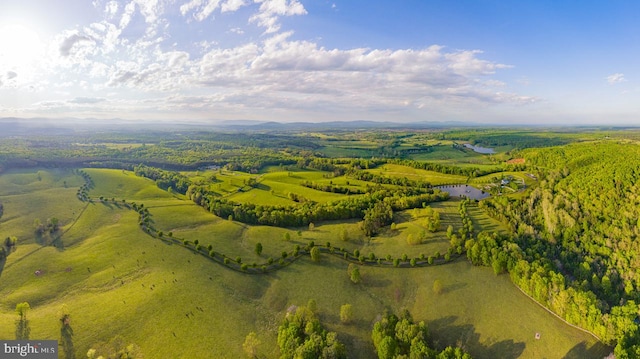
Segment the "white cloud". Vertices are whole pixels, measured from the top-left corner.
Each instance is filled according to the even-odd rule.
[[[611,85],[617,84],[618,83],[625,82],[627,81],[622,73],[616,73],[606,77],[607,82]]]
[[[144,16],[146,22],[150,24],[154,24],[162,13],[163,9],[160,2],[157,0],[135,0],[140,9],[140,13]]]
[[[108,18],[110,18],[110,19],[114,18],[118,11],[119,7],[119,5],[117,1],[109,1],[105,6],[105,12]]]
[[[208,0],[207,4],[202,8],[200,12],[195,15],[196,20],[201,21],[205,20],[207,18],[218,8],[220,4],[220,0]]]
[[[135,1],[132,1],[126,5],[122,16],[119,24],[119,28],[122,29],[126,28],[129,24],[135,11],[136,3]]]
[[[180,11],[182,15],[182,16],[186,16],[187,14],[202,5],[202,0],[191,0],[191,1],[187,3],[180,6]]]
[[[103,102],[107,100],[105,98],[87,97],[77,97],[73,99],[68,101],[68,103],[77,104],[93,104]]]
[[[65,56],[65,57],[70,55],[73,48],[80,46],[83,42],[87,43],[93,43],[96,41],[92,37],[85,35],[81,35],[76,32],[73,32],[64,37],[59,45],[59,51],[60,55]]]
[[[494,77],[511,66],[484,59],[481,50],[453,50],[437,45],[420,48],[393,49],[357,48],[326,48],[313,41],[293,40],[293,31],[279,32],[281,17],[307,14],[299,0],[192,0],[181,5],[169,0],[127,0],[127,2],[100,4],[99,9],[104,9],[104,20],[61,33],[54,43],[55,58],[45,70],[43,81],[25,84],[37,87],[42,95],[52,88],[58,95],[35,106],[41,109],[88,111],[93,106],[98,111],[140,113],[177,113],[192,111],[254,117],[265,114],[306,113],[376,114],[380,116],[408,111],[431,114],[504,104],[519,105],[534,102],[534,98],[511,93],[508,84]],[[261,41],[221,46],[245,37],[229,36],[228,32],[242,34],[244,30],[236,26],[237,17],[225,33],[207,33],[209,24],[202,20],[211,18],[217,11],[228,13],[250,6],[254,7],[238,14],[251,13],[249,21],[265,29]],[[195,19],[203,22],[181,24],[196,29],[187,38],[174,30],[181,26],[173,21],[188,22]],[[187,18],[168,18],[164,8],[170,6]],[[0,78],[7,90],[17,82],[4,73]],[[24,81],[22,72],[18,80]]]
[[[171,68],[178,66],[182,67],[186,64],[189,59],[189,55],[187,52],[175,51],[173,52],[167,53],[164,55],[168,58],[168,62],[167,65]]]
[[[194,81],[211,89],[224,88],[227,95],[226,100],[236,98],[239,104],[243,98],[253,106],[268,108],[306,108],[311,110],[325,104],[335,108],[375,108],[381,110],[391,110],[401,104],[423,108],[450,103],[463,106],[485,105],[502,103],[521,104],[533,102],[537,99],[506,92],[506,83],[490,78],[495,72],[509,66],[480,59],[478,51],[447,51],[439,45],[417,50],[325,49],[312,42],[289,40],[291,33],[281,33],[267,39],[260,44],[250,44],[230,49],[215,49],[207,53],[196,65]]]
[[[297,0],[253,0],[257,3],[261,4],[258,13],[250,17],[249,22],[255,22],[260,26],[266,28],[265,33],[274,33],[280,30],[280,24],[278,23],[279,17],[283,16],[306,15],[307,12],[303,5]]]
[[[248,4],[248,2],[244,0],[226,0],[221,6],[221,11],[222,13],[227,12],[234,12]]]

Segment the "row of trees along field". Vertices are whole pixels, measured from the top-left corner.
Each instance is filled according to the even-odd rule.
[[[231,217],[240,222],[250,224],[258,224],[285,227],[296,227],[305,226],[312,222],[316,222],[328,220],[362,219],[368,209],[375,208],[375,204],[381,202],[392,210],[401,210],[421,207],[427,203],[446,200],[450,197],[448,193],[435,190],[416,195],[407,195],[402,189],[394,190],[382,189],[374,192],[325,203],[318,203],[309,201],[296,205],[258,205],[251,203],[237,203],[206,192],[200,194],[198,187],[187,192],[187,195],[197,203],[216,215],[223,218]],[[384,225],[391,224],[383,221]]]
[[[615,349],[616,359],[640,357],[639,308],[637,304],[640,300],[640,182],[640,147],[636,144],[613,141],[601,141],[571,144],[561,147],[523,150],[520,154],[538,171],[539,185],[527,198],[495,197],[482,203],[486,211],[510,226],[515,236],[511,238],[483,235],[466,243],[468,257],[476,264],[506,266],[514,283],[538,301],[571,323],[586,328],[608,344],[617,344]]]
[[[503,166],[499,166],[489,169],[482,169],[475,167],[463,167],[452,165],[448,165],[439,163],[419,161],[403,159],[390,159],[386,162],[389,163],[398,164],[418,169],[433,171],[441,173],[464,176],[471,177],[471,178],[508,170]],[[511,171],[511,166],[507,166]]]

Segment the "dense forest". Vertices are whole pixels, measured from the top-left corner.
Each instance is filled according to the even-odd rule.
[[[608,141],[570,144],[562,147],[524,150],[521,154],[540,179],[540,184],[525,198],[496,197],[483,203],[483,208],[494,216],[508,223],[514,234],[512,238],[478,238],[476,243],[468,243],[468,247],[483,246],[493,252],[494,260],[508,261],[510,274],[514,282],[538,301],[553,310],[568,321],[591,331],[607,343],[614,343],[618,339],[617,358],[626,358],[624,352],[629,351],[629,357],[636,357],[640,352],[636,342],[626,349],[638,335],[638,307],[640,280],[637,239],[640,226],[639,188],[640,148],[636,144]],[[481,260],[474,249],[468,253],[473,261],[487,265],[491,261]]]

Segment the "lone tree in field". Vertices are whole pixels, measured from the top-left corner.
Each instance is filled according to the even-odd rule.
[[[61,344],[63,348],[65,355],[65,359],[75,359],[75,353],[73,341],[73,329],[70,325],[70,315],[63,312],[61,319],[60,317],[61,326],[60,330]]]
[[[433,289],[434,293],[439,294],[441,294],[443,291],[443,286],[442,282],[438,279],[436,279],[433,284]]]
[[[248,358],[257,358],[257,349],[258,347],[261,343],[257,337],[256,333],[254,332],[250,332],[246,337],[244,342],[243,345],[243,349]]]
[[[30,306],[28,302],[25,302],[16,304],[16,312],[20,318],[16,322],[16,329],[15,333],[16,337],[16,340],[29,340],[30,332],[30,326],[29,321],[27,318],[27,314],[30,309]]]
[[[316,262],[320,261],[320,251],[318,247],[314,246],[315,247],[311,248],[310,253],[311,259]]]
[[[348,241],[349,239],[349,237],[347,229],[343,228],[340,233],[340,239],[343,241]]]
[[[261,243],[259,241],[257,244],[256,242],[255,249],[255,253],[259,256],[260,256],[263,250],[263,247]]]
[[[351,304],[345,304],[341,306],[340,311],[340,319],[342,323],[347,324],[351,322],[353,318],[353,309]]]
[[[4,242],[4,247],[6,250],[6,255],[10,254],[15,248],[17,244],[17,238],[14,236],[10,236],[6,238]]]
[[[352,263],[350,263],[348,267],[348,272],[350,279],[353,283],[357,284],[361,282],[361,275],[358,266]]]

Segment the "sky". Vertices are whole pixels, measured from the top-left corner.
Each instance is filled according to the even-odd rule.
[[[0,0],[0,117],[80,118],[91,122],[114,118],[135,121],[241,121],[316,122],[366,120],[402,122],[457,121],[484,124],[586,125],[640,125],[640,2],[617,0],[600,1],[408,0],[386,1],[365,0],[59,0]]]

